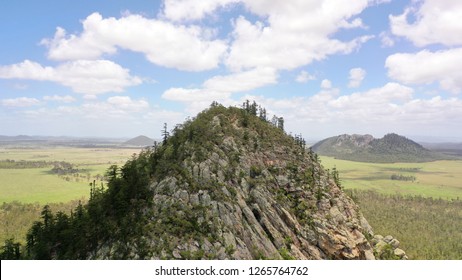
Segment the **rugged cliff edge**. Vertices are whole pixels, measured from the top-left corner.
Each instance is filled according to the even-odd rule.
[[[107,190],[92,189],[92,197],[88,205],[77,209],[69,224],[76,223],[80,219],[83,237],[78,237],[84,249],[63,244],[62,240],[54,241],[49,245],[51,258],[130,259],[374,259],[374,251],[368,239],[372,241],[373,231],[355,204],[342,190],[338,183],[338,174],[324,169],[314,153],[304,147],[303,139],[285,134],[280,123],[269,123],[263,113],[258,116],[253,107],[242,109],[232,107],[228,108],[215,104],[195,118],[175,127],[171,136],[167,137],[162,145],[145,151],[131,160],[121,169],[114,167],[108,172],[110,182]],[[33,251],[39,243],[28,247]]]

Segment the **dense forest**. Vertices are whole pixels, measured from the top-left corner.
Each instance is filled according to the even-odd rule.
[[[390,234],[400,240],[402,248],[405,250],[410,259],[434,260],[443,259],[451,259],[458,260],[462,259],[462,200],[448,200],[428,198],[417,196],[387,195],[381,194],[371,191],[348,190],[349,195],[359,204],[363,213],[377,234],[386,233]]]

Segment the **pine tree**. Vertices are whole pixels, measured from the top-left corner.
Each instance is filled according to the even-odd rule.
[[[284,118],[282,117],[280,117],[278,118],[277,127],[284,131]]]
[[[163,144],[165,145],[169,136],[169,133],[167,127],[167,123],[164,123],[164,126],[162,132],[163,140]]]

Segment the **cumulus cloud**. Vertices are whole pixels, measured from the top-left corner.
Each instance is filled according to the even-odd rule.
[[[277,71],[272,68],[256,68],[251,70],[231,74],[222,76],[222,75],[215,76],[207,80],[203,83],[201,88],[170,88],[163,93],[162,98],[169,100],[191,103],[191,102],[195,103],[189,105],[196,108],[205,107],[213,101],[225,102],[228,101],[233,93],[245,92],[264,86],[274,84],[277,82]]]
[[[89,100],[80,105],[76,106],[64,105],[66,106],[59,106],[53,109],[45,108],[39,109],[44,111],[37,110],[29,112],[29,115],[34,113],[41,112],[45,115],[50,116],[60,116],[65,115],[77,117],[83,119],[101,120],[120,119],[133,120],[139,118],[141,113],[142,114],[149,112],[150,106],[146,100],[142,99],[133,99],[128,96],[113,96],[104,101]]]
[[[123,109],[127,111],[136,112],[142,111],[148,108],[149,108],[149,104],[147,101],[143,100],[133,100],[128,96],[115,96],[107,99],[108,104],[109,104],[117,108]]]
[[[455,98],[444,98],[440,96],[436,96],[429,99],[419,97],[413,88],[396,83],[391,82],[379,87],[364,91],[359,91],[349,95],[344,95],[334,90],[324,90],[312,96],[306,97],[294,97],[279,99],[258,96],[251,98],[271,110],[270,114],[282,115],[286,121],[287,131],[297,132],[316,137],[326,137],[341,133],[374,133],[383,134],[389,132],[412,134],[419,134],[422,129],[431,130],[436,130],[443,127],[449,127],[456,128],[462,124],[462,100]]]
[[[198,21],[213,13],[220,8],[233,6],[239,4],[243,6],[252,14],[257,15],[260,19],[253,22],[242,16],[233,20],[233,29],[228,54],[225,60],[225,64],[234,71],[259,67],[269,67],[281,70],[290,70],[310,63],[316,60],[321,60],[332,54],[346,54],[358,49],[363,43],[372,38],[372,36],[361,36],[346,42],[332,38],[340,29],[351,28],[365,28],[361,18],[357,17],[366,7],[389,1],[377,0],[360,0],[351,2],[333,0],[319,1],[314,0],[298,1],[258,0],[212,0],[208,1],[192,0],[165,0],[162,14],[164,18],[175,21]]]
[[[390,35],[388,32],[381,32],[379,36],[381,41],[382,47],[391,47],[395,45],[395,41],[394,40]]]
[[[353,88],[359,87],[361,84],[366,75],[366,71],[364,69],[360,68],[354,68],[349,71],[349,82],[348,87]]]
[[[406,9],[403,14],[396,16],[389,16],[392,34],[405,37],[419,47],[426,46],[432,44],[442,44],[448,46],[456,46],[462,44],[462,30],[462,2],[458,0],[418,0],[413,2],[413,6]],[[416,18],[410,22],[410,18]]]
[[[346,16],[347,12],[341,16],[336,17],[329,14],[330,9],[324,7],[320,1],[318,7],[312,7],[314,3],[308,2],[312,4],[305,7],[291,7],[293,9],[283,9],[279,12],[268,11],[269,26],[259,21],[253,23],[243,17],[239,17],[234,23],[233,39],[228,56],[224,63],[232,70],[238,70],[259,67],[270,67],[281,70],[289,70],[323,59],[332,54],[346,54],[358,49],[360,45],[373,37],[369,36],[359,37],[347,42],[329,38],[334,33],[341,28],[342,22]],[[290,2],[278,2],[290,6]],[[362,10],[358,8],[358,13]]]
[[[216,0],[212,1],[182,0],[165,0],[164,3],[163,16],[170,20],[177,21],[193,20],[197,20],[201,19],[206,15],[210,14],[220,7],[228,5],[232,3],[237,3],[241,0]]]
[[[324,89],[328,89],[332,88],[332,84],[330,80],[326,79],[323,79],[321,82],[321,88]]]
[[[128,70],[111,61],[105,60],[81,60],[66,62],[55,67],[43,66],[36,62],[26,60],[23,62],[11,65],[0,66],[0,78],[7,79],[24,79],[55,82],[71,88],[75,93],[90,94],[98,94],[110,92],[121,92],[127,87],[141,84],[141,79],[135,76],[131,76]]]
[[[462,48],[448,50],[433,52],[426,50],[421,51],[417,53],[399,53],[389,56],[386,60],[385,65],[388,70],[389,77],[406,84],[416,84],[421,85],[430,84],[434,82],[438,82],[441,88],[457,94],[462,90],[462,66],[456,61],[462,61]]]
[[[315,76],[310,74],[306,71],[301,71],[297,76],[295,80],[300,83],[305,83],[311,80],[315,80],[316,78]]]
[[[190,89],[184,88],[171,88],[162,93],[162,98],[169,100],[176,101],[185,102],[189,103],[190,102],[212,101],[216,101],[229,98],[231,94],[230,92],[212,91],[207,89],[199,88]]]
[[[275,69],[266,67],[267,68],[257,68],[247,71],[232,74],[224,76],[216,76],[211,78],[204,82],[203,86],[207,89],[216,91],[231,92],[242,92],[247,91],[258,88],[264,86],[274,84],[277,82],[277,73]]]
[[[44,95],[43,100],[48,101],[53,101],[65,103],[71,103],[76,101],[77,100],[73,97],[69,95],[63,96],[58,95],[55,95],[51,96],[45,96]]]
[[[48,58],[55,60],[81,60],[98,59],[105,54],[115,54],[119,48],[136,52],[143,53],[149,61],[157,65],[189,71],[201,71],[216,68],[227,49],[225,41],[209,39],[213,36],[213,30],[193,25],[188,26],[175,24],[157,19],[150,19],[137,15],[127,15],[120,18],[104,18],[98,13],[93,13],[82,22],[83,30],[80,35],[66,35],[65,29],[57,28],[54,38],[42,40],[42,44],[48,47]]]
[[[20,98],[6,99],[0,100],[0,104],[1,102],[2,106],[9,107],[28,107],[35,106],[40,104],[40,102],[39,100],[35,98],[23,97],[18,97]]]
[[[56,107],[25,108],[24,110],[13,111],[9,111],[7,115],[2,115],[2,119],[12,124],[15,124],[20,113],[21,121],[21,126],[15,126],[10,130],[10,134],[19,134],[27,132],[29,134],[68,135],[87,135],[103,137],[132,137],[140,134],[149,135],[159,138],[162,124],[166,121],[169,125],[182,122],[185,113],[172,111],[153,106],[143,99],[137,99],[124,96],[114,96],[102,101],[84,101],[83,104],[67,104]],[[14,116],[10,118],[4,118],[4,116]],[[0,99],[0,105],[3,103]]]

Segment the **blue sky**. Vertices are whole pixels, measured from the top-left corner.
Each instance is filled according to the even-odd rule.
[[[462,140],[462,35],[462,2],[455,0],[357,0],[353,1],[333,0],[278,1],[274,0],[241,0],[89,1],[84,4],[73,1],[18,1],[2,1],[0,7],[0,135],[52,135],[114,137],[131,137],[142,134],[158,138],[164,121],[172,127],[189,116],[194,116],[215,100],[227,106],[240,104],[246,99],[254,100],[266,107],[270,114],[285,116],[287,132],[302,133],[306,139],[317,139],[345,133],[371,134],[378,137],[390,132],[395,132],[409,137]]]

